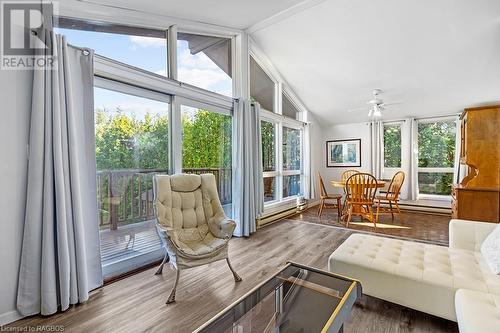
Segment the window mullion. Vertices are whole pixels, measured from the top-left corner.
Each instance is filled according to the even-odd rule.
[[[276,155],[277,166],[276,170],[278,171],[277,182],[277,189],[278,193],[277,198],[280,202],[283,198],[283,137],[282,139],[283,131],[283,126],[281,122],[277,124],[278,128],[277,135],[276,141],[277,139],[276,151],[277,157]]]
[[[177,80],[178,77],[177,72],[177,26],[171,25],[167,31],[167,67],[168,77],[172,79]]]
[[[173,95],[171,105],[171,113],[172,115],[170,123],[171,139],[171,150],[172,172],[175,173],[182,173],[182,129],[181,106],[179,100]]]

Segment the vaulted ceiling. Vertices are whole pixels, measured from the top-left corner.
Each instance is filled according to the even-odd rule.
[[[96,0],[96,2],[224,26],[248,30],[256,42],[269,58],[304,104],[327,124],[367,121],[367,111],[351,112],[346,110],[365,106],[375,87],[384,90],[382,97],[388,103],[396,101],[403,103],[389,108],[384,114],[385,120],[411,116],[429,116],[458,112],[465,107],[500,101],[500,1],[496,0],[287,0],[185,0],[181,1],[129,0]]]
[[[131,9],[147,13],[151,13],[184,19],[199,22],[240,29],[244,29],[270,17],[299,3],[305,0],[79,0],[85,2],[123,8]]]
[[[347,113],[349,109],[365,106],[374,88],[379,88],[386,92],[382,96],[386,102],[399,101],[404,103],[389,108],[384,114],[385,120],[409,116],[428,116],[460,112],[464,107],[500,101],[500,0],[328,0],[254,33],[254,38],[308,108],[326,122],[343,123],[368,120],[367,111]]]

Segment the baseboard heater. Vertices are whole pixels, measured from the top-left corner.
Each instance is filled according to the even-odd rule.
[[[259,228],[274,222],[276,222],[287,217],[294,215],[301,211],[305,210],[307,208],[307,204],[305,203],[298,206],[283,209],[272,213],[267,215],[262,216],[256,220],[257,222],[257,227]]]
[[[450,215],[451,213],[451,208],[432,206],[422,205],[407,203],[399,203],[399,206],[401,210],[408,211],[412,211],[425,213],[436,214]],[[382,207],[389,207],[389,205],[383,203]]]

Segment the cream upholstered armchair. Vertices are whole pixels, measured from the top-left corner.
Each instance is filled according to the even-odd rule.
[[[231,266],[228,255],[228,242],[232,235],[236,225],[234,221],[228,219],[225,215],[218,196],[215,177],[213,174],[196,175],[192,174],[177,174],[172,176],[166,175],[156,175],[154,183],[155,203],[155,210],[157,218],[157,229],[166,252],[163,261],[155,274],[161,274],[165,263],[170,262],[176,270],[176,280],[166,304],[175,302],[175,294],[180,274],[180,270],[194,267],[225,259],[237,283],[242,280]]]

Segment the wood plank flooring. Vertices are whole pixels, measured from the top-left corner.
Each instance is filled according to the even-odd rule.
[[[349,225],[349,229],[356,231],[361,231],[372,232],[380,234],[400,237],[414,239],[441,245],[448,245],[448,227],[451,216],[442,214],[433,214],[404,211],[400,219],[396,214],[393,222],[389,214],[380,215],[376,229],[374,225],[366,220],[361,221],[361,217],[354,217]],[[339,222],[336,209],[325,209],[320,219],[317,214],[318,206],[315,206],[299,214],[294,215],[289,219],[293,219],[331,226],[345,227],[346,223],[343,221]]]
[[[162,276],[154,276],[154,268],[105,286],[93,292],[88,302],[74,307],[65,312],[48,317],[36,316],[20,320],[12,325],[18,327],[49,325],[63,325],[66,332],[189,332],[198,327],[228,305],[240,297],[264,279],[268,277],[290,260],[325,269],[328,256],[353,232],[349,230],[289,219],[281,221],[259,230],[249,238],[233,238],[230,242],[230,256],[236,270],[243,278],[242,282],[236,284],[224,261],[188,270],[182,272],[177,292],[176,303],[169,305],[164,304],[174,280],[174,271],[166,267]],[[345,326],[345,332],[458,332],[457,324],[364,295],[356,305],[351,318]]]

